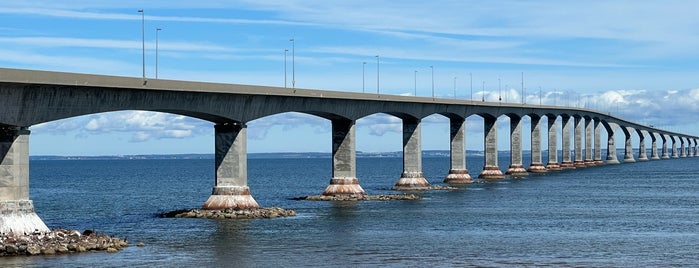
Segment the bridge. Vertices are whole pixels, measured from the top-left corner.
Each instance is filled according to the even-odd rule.
[[[392,115],[402,119],[403,139],[403,171],[394,186],[395,190],[422,190],[430,187],[422,172],[421,135],[421,119],[437,113],[450,119],[450,170],[443,182],[457,184],[473,182],[466,165],[465,140],[465,119],[473,115],[482,116],[484,124],[484,167],[477,177],[484,179],[503,179],[505,175],[519,176],[556,170],[618,163],[614,134],[622,131],[625,138],[624,162],[699,156],[699,137],[664,130],[630,121],[594,110],[555,106],[498,103],[448,99],[298,89],[245,85],[161,80],[0,68],[0,209],[0,233],[16,232],[49,231],[36,213],[29,197],[29,127],[41,123],[83,115],[124,110],[140,110],[170,113],[206,120],[215,123],[215,183],[210,197],[203,205],[204,209],[236,208],[243,209],[259,207],[248,188],[247,179],[246,123],[266,116],[288,112],[300,112],[328,119],[332,125],[332,177],[323,195],[365,194],[356,176],[355,121],[378,112]],[[511,163],[504,173],[498,165],[496,119],[505,114],[510,120],[510,143]],[[531,164],[525,170],[522,154],[522,120],[525,116],[531,120]],[[542,163],[542,131],[548,131],[548,163]],[[607,156],[602,160],[601,128],[607,132]],[[635,157],[631,141],[634,134],[639,139],[639,152]],[[558,120],[560,116],[562,148],[558,148]],[[646,138],[651,140],[650,158],[646,147]],[[545,116],[549,120],[546,127],[540,122]],[[558,149],[562,149],[562,160],[558,160]],[[662,141],[661,150],[657,144]]]

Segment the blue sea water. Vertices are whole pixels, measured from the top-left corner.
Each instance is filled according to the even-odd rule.
[[[295,201],[293,197],[320,194],[328,184],[331,174],[331,159],[249,159],[249,184],[253,195],[260,205],[296,209],[298,216],[289,218],[244,220],[172,219],[157,218],[158,213],[178,209],[200,207],[208,197],[214,183],[213,160],[93,160],[31,161],[30,166],[30,194],[38,214],[50,228],[92,229],[129,240],[133,245],[117,253],[93,253],[53,256],[1,258],[1,267],[107,267],[112,266],[251,267],[352,266],[440,267],[463,266],[507,267],[596,267],[699,266],[699,158],[686,158],[586,168],[529,176],[522,179],[506,179],[493,183],[477,182],[458,190],[424,192],[420,201],[387,201],[339,202]],[[358,158],[358,175],[361,185],[370,194],[395,193],[390,190],[402,171],[401,158]],[[431,184],[441,184],[449,168],[448,158],[423,158],[423,170]],[[482,157],[468,157],[467,162],[472,176],[476,177],[482,166]],[[507,169],[507,159],[503,156],[499,167]],[[144,242],[146,247],[135,247],[136,242]]]

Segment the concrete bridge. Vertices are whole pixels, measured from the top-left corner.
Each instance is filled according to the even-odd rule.
[[[124,110],[142,110],[172,113],[206,120],[215,123],[215,184],[210,197],[203,205],[204,209],[238,208],[242,209],[259,207],[247,186],[246,122],[267,116],[287,112],[300,112],[328,119],[332,124],[332,177],[323,195],[365,194],[356,176],[355,120],[377,113],[390,114],[403,120],[403,170],[393,189],[400,190],[421,190],[430,187],[422,172],[421,145],[421,119],[434,114],[440,114],[450,119],[451,168],[444,181],[448,183],[471,183],[472,179],[466,167],[465,142],[465,119],[473,114],[484,118],[484,168],[477,177],[484,179],[503,179],[505,175],[524,176],[529,173],[618,163],[614,134],[621,130],[625,138],[624,162],[642,161],[652,159],[699,156],[699,137],[662,130],[592,110],[566,107],[480,102],[461,100],[295,89],[273,87],[161,80],[37,71],[0,68],[0,200],[0,232],[28,232],[49,230],[35,213],[29,194],[29,127],[36,124],[83,115]],[[496,120],[502,114],[510,118],[510,139],[511,163],[504,173],[498,165]],[[531,119],[531,157],[528,168],[524,166],[522,154],[522,120],[525,116]],[[542,163],[541,128],[548,136],[548,163]],[[607,156],[602,158],[601,127],[607,131]],[[633,156],[632,138],[638,135],[640,152]],[[559,127],[556,122],[559,116],[562,123],[562,137],[557,137]],[[645,146],[646,139],[652,140],[649,159]],[[542,117],[547,117],[547,127],[540,124]],[[562,160],[558,160],[558,149],[562,150]],[[563,148],[556,147],[559,138]]]

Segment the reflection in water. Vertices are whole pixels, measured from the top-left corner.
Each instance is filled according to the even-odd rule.
[[[214,251],[213,258],[215,258],[215,266],[220,267],[252,267],[255,261],[248,257],[251,256],[251,249],[248,240],[249,226],[253,220],[243,219],[215,219],[215,232],[212,233],[210,240]]]

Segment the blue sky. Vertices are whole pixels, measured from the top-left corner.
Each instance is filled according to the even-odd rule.
[[[158,34],[158,78],[279,86],[284,86],[285,50],[289,50],[286,57],[288,87],[292,79],[292,44],[289,40],[294,39],[294,63],[296,87],[315,89],[361,92],[363,75],[365,91],[376,92],[376,55],[380,55],[380,93],[413,95],[417,84],[417,95],[431,95],[431,66],[434,66],[435,94],[440,97],[470,99],[473,80],[473,99],[521,101],[521,76],[524,72],[526,102],[586,107],[617,114],[635,121],[693,134],[699,134],[699,125],[693,117],[699,110],[699,26],[696,16],[699,4],[695,1],[311,1],[76,1],[3,1],[0,5],[0,66],[4,67],[141,77],[141,9],[145,10],[146,76],[155,77],[156,28],[162,29]],[[32,126],[30,154],[82,155],[213,152],[213,129],[210,123],[180,116],[139,111],[125,111],[84,116]],[[330,151],[330,123],[323,119],[301,114],[287,113],[248,122],[248,152]],[[397,151],[401,149],[400,119],[378,114],[358,121],[357,151]],[[423,149],[448,149],[448,119],[431,115],[423,124]],[[467,148],[482,149],[482,120],[476,117],[467,119]],[[501,120],[500,149],[507,149],[507,120]]]

